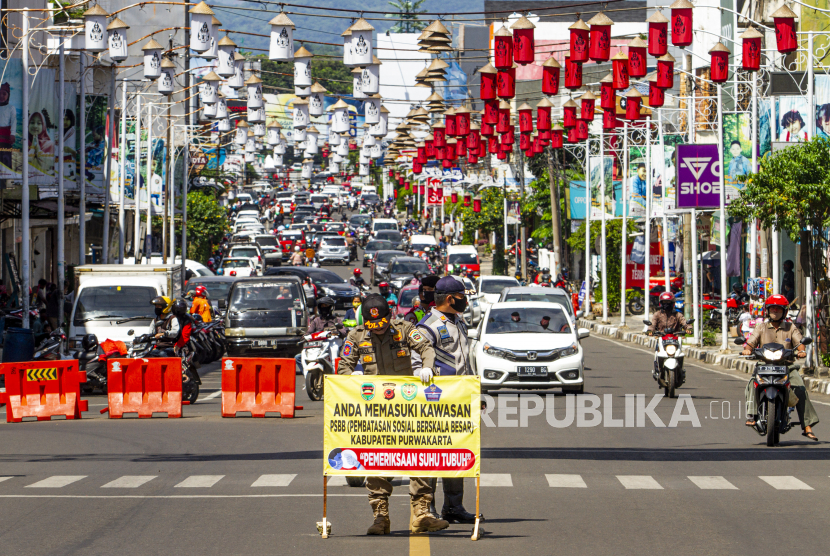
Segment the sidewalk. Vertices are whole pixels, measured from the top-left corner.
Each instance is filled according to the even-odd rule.
[[[643,315],[627,316],[626,323],[628,329],[620,329],[620,317],[609,317],[609,324],[603,324],[598,320],[588,320],[581,317],[578,321],[578,326],[591,330],[594,334],[640,345],[653,350],[656,345],[657,339],[646,335],[641,332]],[[687,358],[715,365],[749,374],[753,373],[756,361],[740,357],[740,347],[730,343],[729,348],[730,353],[724,354],[720,353],[720,346],[704,347],[683,346]],[[830,381],[827,377],[827,368],[821,368],[819,377],[802,375],[806,386],[809,391],[824,394],[830,394]]]

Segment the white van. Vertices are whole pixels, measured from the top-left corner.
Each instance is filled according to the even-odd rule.
[[[360,194],[362,195],[373,194],[377,195],[377,190],[376,186],[372,185],[363,185],[360,189]]]
[[[372,221],[372,227],[370,233],[371,235],[375,235],[379,231],[399,231],[398,224],[397,220],[393,219],[387,219],[377,218]]]

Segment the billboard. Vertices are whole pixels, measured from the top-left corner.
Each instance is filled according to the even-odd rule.
[[[677,198],[676,207],[681,208],[711,208],[720,206],[720,164],[717,144],[677,145]]]

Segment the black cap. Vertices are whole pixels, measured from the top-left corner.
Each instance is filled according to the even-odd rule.
[[[419,286],[419,293],[423,291],[423,287],[430,287],[434,289],[441,278],[438,275],[432,274],[421,278]]]
[[[436,284],[435,289],[436,293],[448,294],[451,293],[465,293],[466,289],[463,283],[450,276],[443,277]]]
[[[370,321],[374,322],[389,317],[390,311],[386,299],[376,294],[369,294],[361,305],[361,311],[364,322]]]

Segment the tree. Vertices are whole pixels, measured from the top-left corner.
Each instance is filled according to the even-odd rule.
[[[464,207],[461,198],[456,206],[456,210],[462,220],[465,232],[464,242],[472,242],[472,235],[476,229],[488,237],[492,233],[496,233],[496,242],[493,261],[493,275],[505,275],[507,271],[507,265],[505,261],[503,248],[504,204],[504,191],[500,188],[489,187],[480,190],[481,202],[481,212],[475,213],[472,206]],[[452,213],[452,204],[446,208]]]
[[[214,248],[222,239],[228,230],[227,221],[227,214],[225,210],[218,202],[212,193],[200,191],[189,191],[187,197],[187,227],[188,249],[187,258],[199,261],[204,264],[210,256]]]
[[[425,0],[418,0],[412,1],[406,0],[392,1],[387,3],[397,9],[399,13],[393,14],[386,14],[385,18],[394,18],[404,20],[391,27],[390,31],[396,33],[412,33],[417,31],[421,31],[428,25],[427,22],[420,21],[418,14],[422,13],[426,13],[426,10],[418,10]]]

